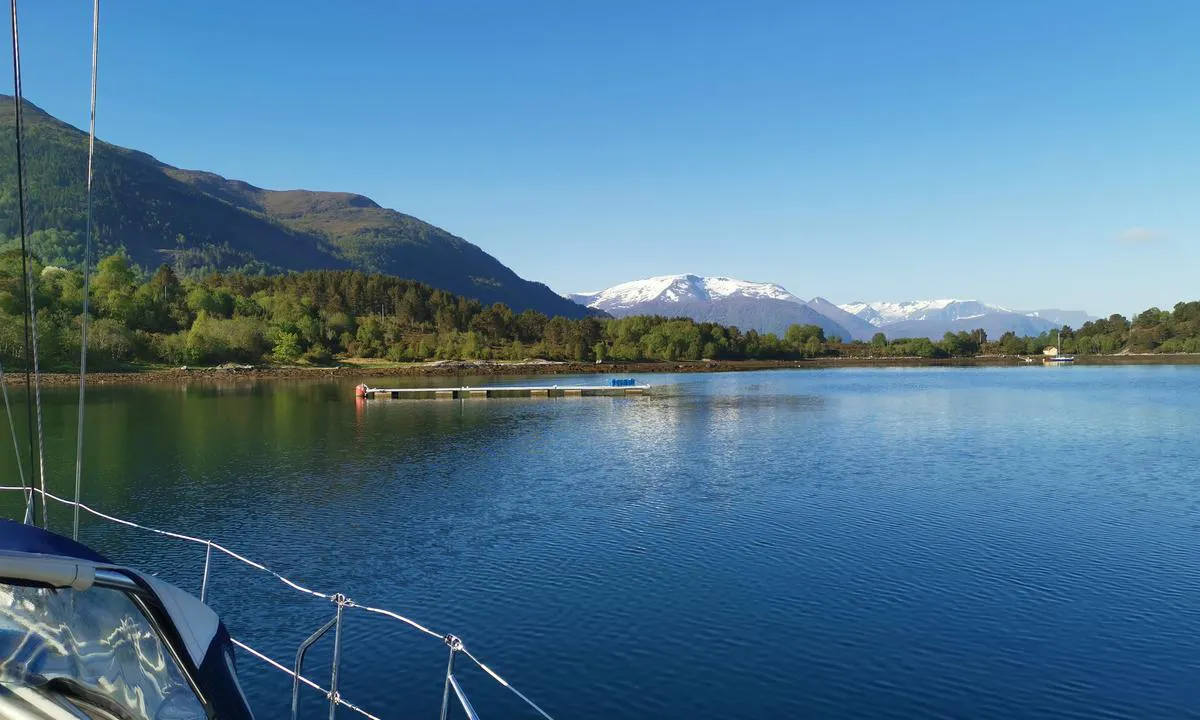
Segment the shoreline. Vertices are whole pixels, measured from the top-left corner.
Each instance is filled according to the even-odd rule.
[[[171,384],[236,380],[321,380],[390,377],[500,376],[667,373],[736,372],[775,369],[883,368],[896,367],[1010,367],[1041,366],[1040,358],[1029,364],[1017,356],[980,356],[972,358],[933,359],[913,357],[879,358],[819,358],[796,360],[677,361],[671,362],[593,363],[549,361],[439,361],[419,364],[379,365],[349,363],[328,367],[284,366],[233,366],[178,368],[147,367],[118,371],[88,372],[88,383],[96,385]],[[1135,365],[1200,364],[1200,354],[1150,354],[1078,356],[1075,365]],[[44,387],[75,385],[80,380],[77,373],[42,372],[41,383]],[[14,386],[25,386],[24,372],[10,370],[4,373],[6,382]]]

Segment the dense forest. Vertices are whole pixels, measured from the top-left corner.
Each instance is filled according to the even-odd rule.
[[[870,342],[844,343],[812,325],[792,325],[782,337],[678,318],[638,317],[615,319],[549,317],[531,309],[517,314],[501,303],[488,306],[414,281],[347,270],[321,270],[273,276],[213,274],[199,280],[181,280],[168,265],[142,277],[127,257],[117,254],[101,259],[91,279],[89,351],[93,368],[118,367],[137,362],[177,365],[208,365],[230,362],[328,365],[340,356],[407,361],[438,359],[546,359],[584,361],[650,361],[811,358],[816,357],[969,357],[984,354],[1031,355],[1058,341],[1057,333],[1022,339],[1010,333],[994,340],[981,331],[950,334],[937,343],[925,338],[888,341],[881,332]],[[1151,308],[1130,321],[1119,315],[1061,331],[1061,350],[1083,354],[1131,352],[1200,352],[1200,302],[1190,302],[1168,311]],[[80,272],[35,263],[32,269],[42,367],[67,371],[78,365],[83,294]],[[26,307],[19,250],[0,253],[0,357],[8,368],[24,367],[23,314]]]

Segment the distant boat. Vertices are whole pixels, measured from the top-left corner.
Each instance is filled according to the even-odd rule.
[[[1043,363],[1047,365],[1054,365],[1071,364],[1075,362],[1075,357],[1072,355],[1065,355],[1060,352],[1061,340],[1061,328],[1059,331],[1058,346],[1043,349],[1044,354]]]

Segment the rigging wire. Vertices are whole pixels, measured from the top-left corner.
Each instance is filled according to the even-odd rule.
[[[34,288],[32,277],[32,265],[27,243],[27,222],[23,145],[23,96],[21,80],[19,30],[17,0],[10,0],[13,61],[16,157],[18,206],[22,260],[23,288],[26,296],[25,329],[25,342],[26,362],[25,373],[27,393],[26,399],[29,428],[30,485],[40,484],[42,495],[42,527],[47,528],[47,506],[45,500],[45,480],[44,439],[42,431],[42,411],[40,397],[40,374]],[[33,464],[36,443],[37,465]],[[34,379],[30,383],[31,365]],[[36,436],[34,430],[35,410],[36,414]],[[31,521],[33,517],[27,513],[27,519]]]
[[[73,538],[78,540],[80,509],[116,523],[191,542],[205,544],[245,564],[268,573],[295,590],[320,598],[329,599],[333,596],[306,588],[267,567],[214,542],[141,525],[100,512],[81,503],[82,462],[87,356],[87,338],[89,303],[89,275],[93,226],[93,189],[98,56],[99,0],[93,0],[92,66],[86,190],[87,194],[87,219],[85,249],[83,264],[83,311],[81,322],[80,384],[77,417],[75,488],[74,501],[69,501],[47,492],[45,484],[45,464],[35,299],[27,237],[23,151],[23,97],[21,82],[17,0],[10,0],[13,58],[16,158],[23,289],[28,302],[24,313],[26,402],[29,425],[33,427],[36,407],[37,479],[40,483],[40,490],[35,487],[33,456],[35,444],[34,433],[29,436],[31,479],[26,483],[2,365],[0,363],[0,384],[15,451],[21,483],[19,488],[4,487],[0,490],[21,490],[26,498],[25,524],[33,524],[34,493],[40,493],[42,501],[42,527],[48,526],[47,498],[74,506]],[[553,719],[535,703],[460,645],[462,652],[497,682],[514,693],[547,720]],[[438,638],[446,638],[419,623],[391,611],[347,601],[347,606],[398,620],[428,635]],[[312,681],[296,674],[271,658],[234,639],[236,646],[320,691],[329,693]],[[333,701],[373,720],[378,717],[334,695]],[[31,367],[33,375],[32,392],[29,392]]]
[[[29,298],[25,220],[24,187],[23,180],[23,154],[21,150],[22,139],[20,117],[21,109],[17,11],[16,0],[10,0],[14,85],[14,126],[16,150],[19,232],[21,253],[22,293],[25,298]],[[28,305],[22,311],[25,365],[24,369],[26,392],[31,386],[30,367],[30,335]],[[34,485],[37,479],[31,475],[36,471],[33,465],[35,439],[31,431],[29,437],[29,456],[31,468],[30,486]],[[27,426],[32,430],[34,423],[32,406],[27,395],[26,401],[27,419]],[[31,521],[30,513],[26,513],[26,524]]]
[[[3,400],[14,447],[14,453],[22,489],[26,499],[24,522],[29,525],[32,521],[33,499],[34,491],[32,485],[27,485],[24,473],[20,447],[13,420],[7,387],[7,380],[4,374],[2,362],[0,364],[0,390],[3,394]]]
[[[93,166],[96,132],[96,110],[98,61],[99,0],[93,0],[92,57],[89,133],[86,182],[87,210],[85,249],[83,261],[83,300],[81,322],[81,341],[79,391],[77,421],[74,503],[72,539],[78,540],[79,532],[81,488],[84,440],[85,392],[87,368],[90,263],[93,226]]]
[[[512,692],[543,717],[547,720],[553,720],[553,718],[544,710],[477,658],[464,647],[460,650],[473,662],[481,669],[490,676],[498,683]]]

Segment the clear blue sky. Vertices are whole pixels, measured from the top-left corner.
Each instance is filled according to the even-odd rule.
[[[173,165],[214,171],[266,187],[354,190],[468,238],[525,276],[567,293],[652,275],[687,271],[778,282],[804,297],[820,294],[837,301],[965,296],[1021,308],[1057,306],[1109,314],[1200,296],[1200,2],[1105,0],[759,2],[645,1],[364,2],[107,0],[102,21],[99,133],[109,141],[142,149]],[[86,125],[91,3],[23,2],[22,31],[26,97],[76,125]]]

